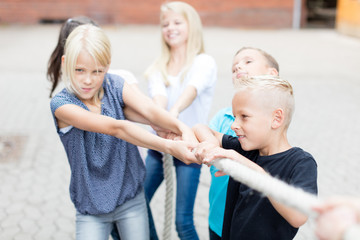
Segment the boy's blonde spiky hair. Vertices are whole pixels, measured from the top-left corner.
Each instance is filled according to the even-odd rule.
[[[270,75],[260,75],[256,76],[247,76],[237,79],[234,82],[235,89],[240,88],[246,87],[262,89],[261,88],[265,89],[268,88],[279,88],[289,92],[292,96],[293,94],[293,89],[291,85],[287,80],[283,79],[278,76]]]
[[[261,91],[264,93],[262,98],[267,102],[267,106],[275,109],[278,108],[282,108],[285,112],[285,127],[287,128],[290,124],[291,120],[295,107],[294,95],[292,86],[289,81],[283,79],[278,76],[268,75],[261,75],[259,76],[251,76],[243,77],[238,79],[234,82],[235,90],[238,91],[246,90],[247,91]]]

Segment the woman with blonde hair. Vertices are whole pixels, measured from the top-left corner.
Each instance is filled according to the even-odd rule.
[[[199,123],[207,123],[209,111],[211,106],[214,90],[217,78],[217,67],[213,58],[204,52],[204,48],[201,19],[195,9],[187,3],[181,2],[167,2],[161,6],[160,22],[161,32],[161,42],[162,48],[160,57],[146,70],[145,76],[149,82],[149,93],[154,102],[171,113],[172,115],[191,127]],[[201,165],[193,164],[186,165],[174,157],[173,162],[175,167],[177,184],[176,187],[176,213],[175,222],[178,235],[180,239],[198,239],[193,220],[193,211],[196,194],[199,181]],[[148,199],[150,201],[164,178],[164,172],[162,159],[163,155],[160,151],[148,150],[148,154],[146,160],[146,165],[147,173],[145,183],[145,192]]]

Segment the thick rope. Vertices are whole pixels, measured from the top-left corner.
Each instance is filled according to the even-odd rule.
[[[306,192],[299,188],[295,188],[282,181],[267,174],[262,174],[239,163],[235,161],[228,159],[216,159],[210,163],[218,169],[229,175],[236,180],[244,184],[253,189],[262,193],[266,196],[271,197],[277,201],[288,206],[296,209],[308,216],[316,216],[316,213],[312,210],[312,206],[314,206],[320,203],[320,200],[314,195]]]
[[[166,191],[165,198],[165,204],[164,223],[163,236],[163,240],[170,240],[171,238],[171,231],[173,212],[173,185],[174,187],[173,180],[173,158],[170,154],[164,153],[163,159],[163,163],[164,175]]]

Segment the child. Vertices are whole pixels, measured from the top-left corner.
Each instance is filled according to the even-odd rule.
[[[217,78],[217,66],[214,58],[204,52],[204,48],[201,18],[192,6],[184,2],[175,1],[164,3],[161,7],[160,17],[162,38],[161,39],[162,49],[160,57],[152,64],[146,72],[146,76],[149,81],[149,92],[155,103],[167,110],[191,128],[195,124],[207,122]],[[201,165],[185,165],[174,156],[173,161],[176,173],[176,209],[175,224],[178,235],[181,240],[189,239],[194,240],[199,239],[193,220],[193,211],[201,170]],[[145,183],[145,192],[149,202],[164,179],[164,169],[172,169],[172,165],[163,167],[163,156],[161,152],[149,150],[146,160],[147,173]],[[164,164],[173,163],[166,160]]]
[[[135,144],[140,146],[170,153],[188,164],[197,162],[194,156],[190,151],[197,140],[188,127],[162,109],[153,104],[151,100],[129,86],[121,77],[107,73],[111,59],[110,41],[102,30],[95,26],[85,24],[74,29],[67,39],[65,47],[65,54],[62,58],[62,79],[66,87],[51,100],[51,110],[54,118],[58,133],[66,151],[71,170],[70,195],[77,211],[76,218],[76,239],[108,239],[114,221],[117,225],[121,239],[149,239],[149,230],[143,183],[145,176],[145,168]],[[150,133],[141,127],[125,120],[124,107],[130,108],[147,121],[181,135],[187,142],[166,140]]]
[[[260,49],[251,47],[243,47],[234,56],[232,68],[232,76],[233,84],[238,79],[244,76],[254,76],[267,74],[270,75],[278,75],[279,71],[279,66],[276,60],[271,55]],[[221,240],[224,213],[227,187],[229,176],[215,177],[215,173],[219,170],[214,166],[210,166],[211,179],[211,183],[209,191],[209,232],[210,240]],[[209,127],[214,130],[229,135],[236,136],[234,131],[230,128],[234,121],[234,117],[230,106],[219,111],[212,119],[209,124]]]
[[[196,154],[197,158],[205,163],[209,163],[215,158],[229,158],[264,174],[269,174],[311,193],[317,193],[317,164],[310,154],[297,147],[291,147],[287,139],[287,132],[294,109],[294,100],[292,87],[290,83],[277,77],[265,75],[265,76],[238,78],[235,83],[236,91],[232,101],[233,112],[235,120],[231,128],[236,133],[237,137],[222,134],[211,130],[207,127],[199,125],[194,128],[197,138],[202,142],[198,147]],[[235,181],[230,176],[227,192],[222,239],[292,239],[296,234],[298,228],[306,222],[307,217],[299,212],[262,195],[249,188],[245,185]],[[217,172],[216,176],[222,175]]]
[[[61,26],[57,44],[55,48],[52,53],[48,62],[47,75],[48,80],[53,84],[50,91],[50,97],[51,97],[59,82],[61,78],[61,58],[64,54],[64,49],[65,43],[67,38],[74,28],[80,25],[85,24],[90,24],[98,26],[93,20],[85,16],[80,16],[76,17],[70,18]]]
[[[55,48],[52,53],[48,62],[47,73],[47,78],[52,84],[50,92],[50,99],[61,79],[61,59],[64,54],[64,49],[66,40],[70,33],[77,27],[84,24],[91,24],[95,26],[99,25],[93,20],[85,16],[77,16],[68,19],[62,24],[59,35],[57,44]],[[137,81],[135,77],[131,72],[121,69],[114,70],[109,70],[108,72],[118,75],[125,79],[133,88],[137,89],[136,85]]]
[[[91,24],[95,26],[99,26],[96,22],[89,18],[85,16],[77,16],[68,19],[62,24],[59,35],[57,44],[55,48],[52,53],[48,62],[47,75],[48,80],[53,84],[50,91],[50,99],[53,94],[61,79],[61,59],[64,54],[64,49],[66,40],[70,33],[77,27],[84,24]],[[107,72],[121,76],[128,84],[136,90],[138,90],[137,84],[137,80],[131,72],[121,69],[111,70],[111,69]],[[137,117],[136,113],[124,108],[125,115],[127,119],[133,119]],[[111,234],[114,240],[120,240],[117,231],[116,226],[114,226],[114,229]],[[140,151],[141,154],[144,151]]]

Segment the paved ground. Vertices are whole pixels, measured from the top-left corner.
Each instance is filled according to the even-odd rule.
[[[230,79],[230,68],[233,55],[241,46],[255,46],[270,52],[280,63],[280,74],[292,82],[295,90],[297,108],[289,134],[290,142],[294,145],[302,147],[313,154],[318,163],[320,198],[336,194],[344,194],[355,195],[360,193],[360,158],[360,40],[339,34],[332,30],[250,30],[215,28],[205,28],[206,51],[216,59],[219,69],[219,79],[211,115],[221,108],[229,105],[232,93]],[[57,40],[59,26],[0,26],[0,110],[0,240],[25,239],[47,240],[52,239],[74,239],[74,209],[68,195],[69,169],[63,148],[55,132],[49,109],[49,85],[45,77],[47,60]],[[113,45],[113,61],[112,68],[123,68],[132,71],[139,79],[141,88],[145,91],[147,86],[142,77],[142,72],[155,57],[159,50],[159,29],[153,26],[105,26]],[[207,167],[203,168],[195,209],[195,222],[201,240],[208,239],[207,227],[209,175]],[[159,232],[162,232],[164,191],[162,187],[151,204]],[[296,239],[315,239],[312,229],[313,225],[311,221],[300,230]],[[174,233],[172,238],[177,239]]]

